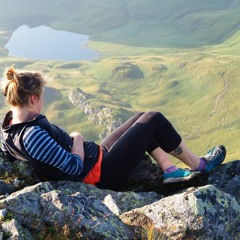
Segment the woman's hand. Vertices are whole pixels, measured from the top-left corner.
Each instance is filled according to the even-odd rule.
[[[71,152],[72,154],[76,154],[80,156],[83,161],[84,161],[84,150],[83,146],[84,138],[81,134],[77,132],[74,132],[70,134],[70,137],[74,138],[73,139],[73,144]]]

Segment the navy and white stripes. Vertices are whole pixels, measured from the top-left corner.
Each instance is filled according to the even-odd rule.
[[[28,128],[24,134],[23,139],[23,143],[26,150],[31,157],[42,162],[57,168],[64,173],[71,175],[80,175],[83,170],[83,162],[79,155],[69,153],[58,144],[45,130],[38,126],[33,126]]]

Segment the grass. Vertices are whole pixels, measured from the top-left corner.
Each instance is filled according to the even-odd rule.
[[[146,57],[144,54],[138,57],[128,57],[127,61],[139,67],[146,77],[139,79],[118,79],[117,81],[111,78],[111,72],[119,63],[120,67],[123,61],[118,59],[107,58],[94,63],[95,64],[83,63],[80,68],[68,70],[60,69],[54,66],[60,63],[54,63],[50,66],[40,62],[39,67],[46,70],[49,76],[54,79],[48,85],[56,90],[54,94],[50,91],[51,95],[46,100],[47,105],[45,112],[51,121],[69,131],[79,130],[90,139],[97,140],[98,134],[101,130],[101,126],[94,126],[80,110],[70,104],[67,97],[69,90],[75,87],[79,87],[85,91],[94,95],[100,103],[119,106],[123,102],[121,109],[130,110],[127,115],[136,111],[158,110],[166,114],[186,140],[189,145],[196,151],[202,154],[213,145],[220,143],[226,143],[229,152],[228,156],[231,160],[238,157],[237,144],[238,140],[236,136],[232,142],[232,136],[234,131],[239,132],[238,115],[237,115],[239,103],[237,87],[238,83],[237,77],[238,73],[237,69],[238,61],[229,68],[229,62],[231,58],[220,62],[209,54],[208,58],[202,58],[195,60],[197,53],[189,52],[175,56],[163,55],[161,59],[160,69],[159,66],[159,59],[155,60],[151,57]],[[223,72],[228,85],[226,89],[222,78]],[[103,82],[107,83],[102,88],[103,92],[99,93],[100,86]],[[33,65],[28,65],[29,70],[38,66],[35,62]],[[154,65],[159,71],[156,76]],[[179,69],[179,61],[184,67]],[[84,68],[84,74],[80,69]],[[227,134],[230,130],[231,134]]]
[[[19,3],[12,10],[12,16],[17,17],[6,20],[6,14],[1,15],[0,20],[3,24],[0,33],[0,48],[2,49],[7,39],[18,24],[22,24],[32,19],[29,15],[37,14],[39,21],[46,16],[46,25],[65,30],[92,35],[88,46],[100,52],[101,58],[90,62],[86,61],[73,61],[69,62],[53,61],[33,61],[26,59],[8,57],[4,51],[0,57],[0,71],[16,62],[16,67],[41,71],[49,80],[48,85],[52,91],[46,91],[46,106],[44,112],[52,122],[63,127],[67,132],[80,131],[88,139],[99,141],[98,136],[103,127],[90,121],[83,111],[71,104],[68,99],[68,92],[77,87],[94,96],[90,102],[107,105],[120,113],[124,121],[137,111],[143,111],[154,110],[162,112],[170,119],[193,151],[202,156],[213,145],[221,143],[226,145],[228,152],[227,161],[239,158],[239,133],[240,129],[238,111],[240,100],[238,91],[239,81],[239,47],[240,33],[236,31],[239,20],[239,4],[234,2],[230,6],[224,1],[202,1],[197,3],[190,0],[160,2],[155,0],[147,1],[85,1],[79,8],[77,3],[64,5],[64,1],[51,2],[46,9],[46,0],[39,2],[34,0],[29,4],[28,9],[23,6],[29,1],[25,0],[21,8],[17,7]],[[3,115],[6,110],[1,99],[0,115]],[[7,10],[10,6],[11,2],[3,0],[3,5]],[[55,9],[53,14],[51,6]]]

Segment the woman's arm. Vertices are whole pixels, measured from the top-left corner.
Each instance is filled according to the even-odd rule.
[[[82,153],[77,151],[77,144],[80,144],[80,137],[75,137],[76,141],[74,144],[74,149],[72,153],[68,152],[57,143],[45,130],[38,126],[33,126],[28,128],[24,135],[23,140],[23,144],[25,148],[28,153],[32,158],[49,165],[57,168],[64,173],[71,175],[77,175],[77,176],[81,174],[83,170],[83,160],[81,157]]]
[[[74,132],[69,135],[73,138],[73,144],[71,152],[72,154],[76,154],[80,156],[83,162],[84,160],[84,150],[83,146],[84,140],[83,136],[79,133],[78,132]]]

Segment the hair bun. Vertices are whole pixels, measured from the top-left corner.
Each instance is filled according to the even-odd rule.
[[[16,78],[16,74],[17,74],[14,68],[15,67],[11,67],[7,69],[5,73],[7,80],[12,81],[10,80],[15,80]]]

